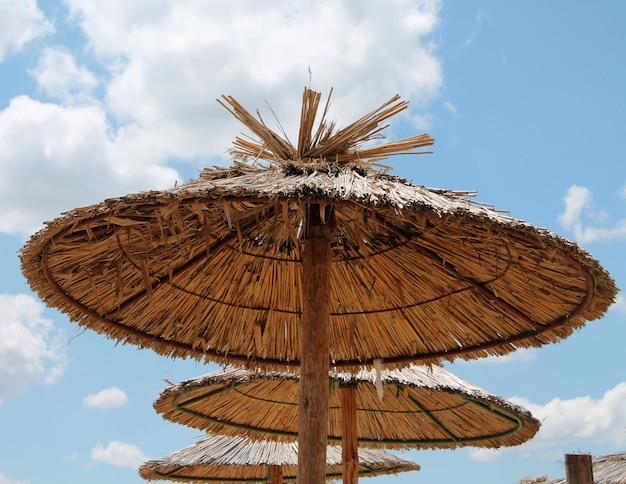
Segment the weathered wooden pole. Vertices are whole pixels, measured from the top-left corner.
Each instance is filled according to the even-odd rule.
[[[566,484],[594,484],[593,478],[592,461],[591,455],[587,454],[565,454]]]
[[[358,467],[359,463],[358,458],[357,423],[356,414],[356,385],[351,384],[341,386],[341,412],[342,434],[342,470],[343,484],[357,484],[358,480]]]
[[[283,476],[282,467],[277,465],[274,465],[270,467],[270,484],[283,484]]]
[[[330,318],[330,253],[331,231],[326,217],[320,216],[320,205],[311,205],[307,219],[307,236],[302,253],[302,314],[300,344],[301,358],[301,385],[298,412],[298,484],[324,484],[325,476],[328,422],[328,382],[330,367],[329,336]]]

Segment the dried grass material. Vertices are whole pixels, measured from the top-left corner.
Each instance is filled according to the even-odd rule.
[[[626,484],[626,453],[622,452],[593,458],[592,460],[593,480],[594,484]],[[560,478],[555,480],[543,481],[546,484],[567,484],[566,478]],[[534,484],[541,481],[532,481],[528,484]]]
[[[271,466],[280,466],[284,481],[295,481],[297,466],[297,444],[266,441],[251,441],[243,437],[227,437],[209,434],[196,443],[160,459],[146,462],[139,469],[140,476],[148,480],[155,480],[225,482],[270,482]],[[359,477],[364,477],[420,470],[419,465],[380,450],[366,449],[359,449]],[[341,479],[342,470],[341,447],[332,446],[327,449],[326,477],[330,480]]]
[[[440,367],[413,366],[400,370],[383,370],[381,375],[384,391],[382,401],[376,392],[376,371],[362,371],[355,375],[346,373],[333,373],[330,378],[328,440],[332,443],[341,442],[341,386],[357,384],[356,401],[357,438],[360,446],[399,448],[453,448],[467,446],[493,448],[518,445],[532,438],[539,429],[540,423],[526,410],[490,394]],[[168,420],[207,431],[232,436],[245,432],[250,438],[275,440],[285,442],[297,440],[297,410],[299,398],[299,378],[293,374],[252,372],[244,369],[231,368],[217,371],[170,387],[163,391],[154,404],[155,410]]]
[[[273,161],[266,166],[235,161],[232,167],[207,169],[197,179],[169,190],[133,194],[74,210],[53,221],[29,240],[20,253],[22,270],[32,289],[50,306],[61,309],[72,320],[118,341],[152,349],[162,355],[238,364],[265,369],[297,371],[301,359],[299,332],[302,309],[302,255],[310,207],[325,206],[333,213],[330,358],[335,367],[356,370],[380,357],[389,369],[414,362],[427,363],[503,355],[520,348],[536,347],[565,338],[587,321],[602,317],[618,292],[612,279],[596,260],[573,243],[472,200],[472,193],[426,188],[371,168],[364,152],[376,158],[388,154],[385,147],[373,152],[355,148],[402,106],[395,100],[342,131],[329,127],[308,135],[315,99],[308,100],[303,115],[307,127],[299,137],[299,149],[278,141],[262,123],[256,124],[231,100],[234,112],[261,140],[262,156]],[[299,156],[324,156],[329,158],[281,159],[292,151]]]
[[[297,147],[271,130],[264,122],[260,115],[256,118],[251,114],[231,96],[224,96],[218,102],[228,110],[234,117],[251,130],[257,139],[244,139],[237,137],[230,152],[235,160],[262,160],[285,165],[296,165],[320,162],[324,164],[333,163],[342,166],[360,167],[364,169],[371,169],[373,163],[396,154],[424,154],[411,151],[433,145],[434,139],[426,134],[421,134],[403,139],[362,149],[362,144],[381,138],[380,134],[387,126],[384,122],[407,108],[408,102],[404,101],[397,95],[371,112],[344,128],[336,129],[335,123],[328,123],[326,116],[330,100],[330,94],[315,134],[313,133],[314,125],[320,102],[321,94],[306,88],[303,95],[300,127]]]

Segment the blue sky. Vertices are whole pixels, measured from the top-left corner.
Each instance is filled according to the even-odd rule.
[[[157,458],[195,442],[199,432],[161,420],[151,408],[166,379],[179,382],[217,368],[189,361],[169,360],[81,329],[35,299],[21,274],[17,252],[33,232],[64,211],[130,192],[167,187],[196,176],[201,167],[225,162],[224,152],[241,128],[214,100],[228,93],[250,109],[272,106],[288,133],[296,131],[301,92],[312,71],[311,87],[326,93],[333,86],[333,118],[345,125],[397,93],[411,101],[410,110],[394,121],[387,133],[389,139],[426,131],[435,137],[434,155],[391,159],[394,173],[431,187],[477,190],[477,199],[578,242],[603,264],[621,288],[626,287],[626,93],[626,3],[614,1],[501,2],[497,1],[272,1],[200,2],[191,0],[23,1],[0,0],[0,345],[0,484],[141,483],[135,467],[146,458]],[[563,454],[585,452],[600,455],[626,450],[626,302],[621,294],[607,314],[560,343],[498,359],[448,365],[448,369],[491,392],[525,406],[544,422],[541,430],[530,443],[494,452],[469,449],[404,453],[423,467],[418,473],[367,479],[374,484],[420,482],[501,484],[545,474],[552,478],[564,475]]]

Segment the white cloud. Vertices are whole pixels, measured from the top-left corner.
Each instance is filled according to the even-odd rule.
[[[65,107],[49,103],[41,103],[24,95],[13,99],[8,107],[0,113],[0,205],[4,208],[0,213],[0,232],[28,234],[41,227],[42,223],[72,208],[98,202],[105,198],[143,189],[173,186],[178,175],[175,170],[162,166],[164,154],[157,156],[158,144],[142,138],[147,144],[142,150],[137,150],[121,136],[114,136],[102,110],[95,106],[83,106]]]
[[[2,62],[7,54],[12,51],[19,51],[30,41],[40,36],[53,32],[54,28],[52,24],[46,20],[43,13],[38,9],[36,0],[23,0],[19,1],[7,0],[0,0],[0,62]]]
[[[29,484],[29,481],[17,480],[19,481],[9,479],[9,478],[0,473],[0,484]]]
[[[60,101],[56,104],[40,102],[25,96],[14,98],[0,116],[0,232],[29,234],[63,211],[135,191],[170,187],[182,177],[166,164],[172,160],[188,162],[194,166],[191,176],[196,176],[199,161],[208,166],[224,161],[224,152],[243,128],[215,100],[222,94],[230,94],[250,110],[261,109],[270,125],[273,117],[263,102],[268,102],[291,137],[296,138],[303,85],[309,84],[309,67],[312,72],[311,87],[326,94],[334,87],[330,118],[345,126],[398,93],[412,102],[405,118],[426,127],[430,119],[419,110],[438,96],[442,83],[441,64],[435,53],[435,43],[431,38],[439,25],[440,0],[338,2],[258,2],[251,0],[219,4],[185,0],[174,2],[148,0],[128,1],[67,0],[71,20],[82,28],[88,43],[84,65],[79,65],[63,46],[45,49],[31,73],[42,92]]]
[[[470,459],[477,461],[484,462],[490,462],[496,460],[501,454],[501,449],[477,448],[469,448],[469,455]]]
[[[35,79],[39,89],[52,97],[60,100],[65,103],[73,104],[79,102],[93,102],[92,93],[99,83],[97,76],[83,66],[78,66],[72,55],[63,47],[45,48],[38,61],[36,66],[30,73]]]
[[[159,132],[174,143],[180,156],[196,156],[200,153],[222,153],[241,129],[215,101],[221,94],[231,94],[252,110],[268,101],[279,115],[282,123],[293,135],[299,118],[300,93],[308,80],[309,67],[313,74],[312,87],[327,92],[330,86],[335,86],[334,106],[342,115],[342,125],[398,93],[418,103],[427,102],[437,95],[442,82],[441,67],[429,37],[437,27],[440,0],[410,2],[402,0],[382,3],[374,0],[359,2],[265,2],[245,1],[221,4],[186,1],[170,3],[112,1],[104,3],[85,0],[70,0],[71,11],[83,29],[96,56],[103,60],[114,58],[111,83],[107,87],[107,106],[119,120],[132,121],[143,130]]]
[[[521,348],[513,352],[503,356],[495,356],[478,359],[468,364],[475,365],[487,364],[491,365],[495,364],[524,363],[534,361],[538,351],[534,348]]]
[[[137,446],[116,441],[111,441],[105,448],[102,443],[97,443],[91,451],[91,458],[93,461],[110,464],[117,467],[132,468],[136,468],[149,459]]]
[[[109,409],[124,406],[127,402],[127,397],[125,392],[116,387],[109,387],[111,388],[104,389],[95,394],[89,394],[84,398],[83,402],[87,407],[101,409]]]
[[[611,443],[620,447],[626,445],[626,382],[621,382],[607,392],[599,399],[594,399],[589,396],[583,396],[565,400],[556,398],[543,405],[535,404],[523,398],[514,397],[509,400],[526,408],[537,418],[543,422],[539,431],[531,441],[525,445],[535,447],[546,447],[559,444],[606,443]]]
[[[588,188],[576,185],[572,185],[568,190],[563,200],[565,206],[563,212],[559,214],[558,219],[564,229],[574,232],[575,239],[582,243],[589,243],[597,241],[605,241],[626,238],[626,219],[619,220],[611,227],[606,228],[585,223],[589,218],[592,223],[598,224],[608,219],[608,215],[603,211],[594,210],[592,202],[592,196],[591,192]],[[623,187],[620,194],[624,191]]]
[[[52,321],[43,317],[43,310],[44,306],[31,296],[20,294],[16,295],[0,294],[0,361],[0,403],[9,396],[19,393],[27,387],[39,381],[50,384],[58,378],[65,368],[66,358],[63,345]]]
[[[611,308],[611,309],[624,313],[626,313],[626,300],[622,295],[618,295],[616,298],[615,302]]]
[[[565,207],[564,212],[559,215],[559,221],[565,229],[572,230],[576,233],[580,233],[582,230],[582,223],[581,221],[583,210],[590,205],[592,197],[590,192],[587,188],[576,185],[572,185],[568,190],[563,200]]]

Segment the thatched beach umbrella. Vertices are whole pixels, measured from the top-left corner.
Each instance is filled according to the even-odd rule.
[[[382,370],[378,386],[376,371],[362,371],[357,374],[331,373],[329,381],[328,403],[329,413],[327,432],[329,443],[342,443],[344,450],[344,482],[355,482],[358,462],[350,456],[357,453],[357,446],[397,448],[453,448],[467,446],[493,448],[518,445],[532,438],[539,429],[540,423],[522,408],[497,397],[437,366],[412,366],[401,370]],[[226,368],[168,387],[159,395],[154,404],[155,410],[168,420],[218,434],[234,436],[244,433],[252,439],[265,439],[285,442],[297,440],[298,433],[299,377],[293,374],[272,372],[266,374],[239,368]]]
[[[139,469],[140,476],[148,480],[162,480],[227,483],[240,482],[267,482],[275,484],[285,481],[295,481],[297,474],[297,443],[282,443],[271,441],[252,441],[244,437],[229,437],[209,434],[196,443],[157,460],[146,461]],[[420,466],[410,461],[377,449],[359,449],[359,477],[365,477],[419,470]],[[342,471],[341,450],[338,446],[328,446],[326,456],[325,479],[330,480],[340,479]]]
[[[434,142],[427,134],[369,147],[367,142],[378,137],[389,118],[407,107],[397,96],[347,127],[339,130],[323,116],[315,131],[314,126],[321,95],[305,88],[299,136],[295,146],[248,113],[230,96],[222,101],[257,137],[235,139],[232,167],[207,169],[197,179],[169,190],[133,194],[71,211],[49,223],[29,240],[21,252],[22,269],[31,286],[46,303],[67,313],[70,319],[124,343],[132,343],[172,357],[188,357],[281,370],[292,368],[302,373],[300,411],[300,456],[306,469],[301,484],[322,482],[327,414],[325,391],[330,365],[352,371],[381,359],[387,367],[498,355],[558,341],[605,312],[617,292],[613,281],[594,258],[569,241],[471,200],[470,193],[425,188],[385,173],[374,164],[390,155],[417,150]]]

